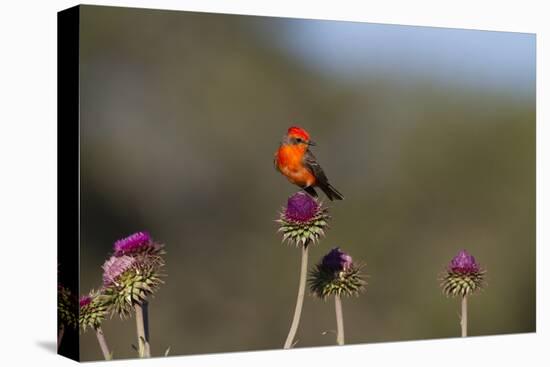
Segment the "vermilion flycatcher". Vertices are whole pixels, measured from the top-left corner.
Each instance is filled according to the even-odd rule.
[[[321,167],[314,156],[308,148],[316,144],[310,140],[309,132],[299,127],[294,126],[289,128],[280,145],[276,152],[274,161],[276,169],[284,175],[292,183],[300,187],[313,197],[317,197],[317,193],[314,188],[316,186],[322,190],[330,200],[342,200],[343,196],[329,183],[327,178]]]

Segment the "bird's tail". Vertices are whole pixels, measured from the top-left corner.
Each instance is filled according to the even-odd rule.
[[[342,200],[344,199],[343,195],[330,184],[326,183],[325,185],[319,186],[326,195],[331,201],[336,200]]]

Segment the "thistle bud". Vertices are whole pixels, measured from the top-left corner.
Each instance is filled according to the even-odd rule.
[[[98,292],[92,291],[90,294],[82,296],[79,300],[79,325],[82,331],[86,331],[87,327],[94,329],[99,328],[107,313],[107,298]]]
[[[288,199],[287,204],[283,209],[277,222],[280,224],[279,232],[283,232],[283,242],[286,241],[292,244],[306,246],[310,243],[316,243],[322,235],[324,237],[324,229],[328,227],[328,220],[330,219],[327,208],[326,208],[314,198],[304,192],[300,191],[293,195]]]
[[[149,261],[149,256],[143,256],[133,257],[125,255],[119,256],[114,255],[103,264],[104,275],[103,273],[104,288],[103,292],[108,299],[108,303],[111,308],[112,312],[119,314],[123,318],[128,316],[134,308],[134,305],[143,303],[147,297],[156,291],[162,282],[160,271],[160,267],[163,263]]]
[[[465,250],[461,250],[451,261],[447,267],[445,274],[442,279],[441,286],[444,293],[448,296],[467,296],[472,294],[480,289],[484,287],[484,276],[486,272],[480,268],[474,257]]]
[[[310,271],[309,282],[311,292],[316,296],[323,299],[331,295],[346,296],[357,295],[364,290],[366,283],[362,278],[360,271],[360,267],[356,267],[353,262],[351,256],[336,247],[323,257],[319,264],[315,265],[314,269]]]

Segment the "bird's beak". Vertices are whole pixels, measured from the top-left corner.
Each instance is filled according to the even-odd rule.
[[[306,145],[312,146],[316,146],[317,145],[314,141],[310,141],[306,143],[308,144]]]

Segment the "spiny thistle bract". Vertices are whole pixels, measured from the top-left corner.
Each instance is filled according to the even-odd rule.
[[[76,328],[78,324],[78,311],[77,300],[76,296],[71,293],[69,289],[60,284],[58,286],[58,322],[68,327]]]
[[[297,246],[306,246],[310,243],[316,243],[324,233],[324,229],[328,227],[328,221],[330,217],[328,214],[328,209],[315,199],[306,193],[300,191],[293,195],[288,199],[287,204],[280,213],[280,217],[277,221],[280,225],[279,232],[283,233],[282,240]]]
[[[366,283],[362,278],[360,271],[360,267],[356,267],[353,263],[351,256],[336,247],[323,257],[322,261],[314,267],[310,273],[309,282],[311,292],[316,296],[322,299],[326,299],[330,295],[346,296],[357,295],[364,290]]]
[[[115,242],[114,247],[114,255],[103,264],[103,292],[108,298],[108,303],[112,313],[116,313],[124,318],[129,316],[136,304],[142,304],[148,297],[156,291],[162,282],[160,269],[164,266],[164,260],[162,256],[165,252],[162,245],[152,241],[148,233],[144,232],[139,232]]]
[[[129,316],[133,309],[135,304],[140,304],[159,287],[162,282],[157,265],[137,260],[131,257],[125,255],[120,257],[113,256],[103,265],[104,273],[104,293],[108,298],[109,305],[113,313],[117,313],[124,318]]]
[[[465,250],[461,250],[451,261],[446,270],[445,274],[441,280],[441,286],[444,293],[448,296],[454,297],[457,296],[468,296],[483,288],[484,284],[485,270],[481,270],[474,257]]]
[[[96,329],[100,327],[103,320],[104,320],[108,310],[107,302],[108,298],[98,292],[92,291],[90,294],[83,296],[79,299],[79,325],[81,330],[85,332],[87,328]]]

